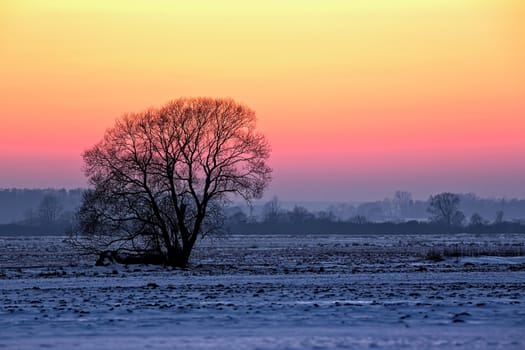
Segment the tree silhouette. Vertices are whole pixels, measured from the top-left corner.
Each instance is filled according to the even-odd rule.
[[[278,222],[283,216],[283,211],[281,207],[278,197],[274,196],[273,198],[264,204],[263,209],[263,221],[268,222]]]
[[[494,222],[496,224],[501,224],[503,221],[504,216],[504,212],[503,210],[500,210],[496,211],[496,214]]]
[[[459,209],[460,199],[458,195],[449,192],[445,192],[432,196],[430,196],[429,201],[428,211],[431,215],[431,221],[446,225],[448,229],[453,226],[461,226],[465,218],[464,214]]]
[[[405,218],[410,215],[410,211],[414,205],[414,201],[411,193],[407,191],[396,191],[394,195],[393,202],[394,209],[398,217]]]
[[[62,210],[62,206],[60,202],[57,197],[51,194],[49,194],[44,196],[38,207],[38,217],[40,222],[44,224],[50,224],[56,222],[58,219]]]
[[[113,250],[147,256],[152,254],[159,257],[158,261],[172,266],[181,267],[187,266],[191,252],[198,237],[217,231],[222,225],[221,206],[235,194],[247,200],[260,198],[271,177],[271,170],[267,164],[270,152],[269,144],[263,135],[255,131],[256,121],[255,113],[249,108],[230,99],[192,98],[182,98],[170,102],[158,109],[150,109],[140,113],[126,115],[116,121],[114,127],[106,131],[103,140],[83,154],[86,174],[92,187],[84,196],[83,204],[78,213],[79,231],[85,245],[96,251]]]
[[[470,219],[469,225],[472,226],[478,226],[483,225],[483,218],[477,213],[473,213]]]

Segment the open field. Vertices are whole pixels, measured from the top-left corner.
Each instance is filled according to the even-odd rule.
[[[191,270],[173,270],[150,266],[123,266],[93,267],[94,257],[78,257],[60,237],[0,237],[0,348],[15,349],[50,348],[105,349],[140,349],[148,347],[156,349],[331,349],[348,348],[411,349],[525,349],[525,257],[521,255],[525,237],[521,235],[460,235],[372,235],[362,236],[238,235],[202,241],[195,252]],[[438,251],[444,260],[429,260],[429,253]]]

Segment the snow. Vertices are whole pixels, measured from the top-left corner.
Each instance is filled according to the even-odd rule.
[[[435,262],[425,260],[426,248],[447,243],[490,246],[495,252],[500,245],[523,244],[521,235],[490,235],[432,236],[236,236],[201,242],[194,255],[192,268],[187,270],[169,269],[152,266],[124,266],[94,267],[92,257],[78,257],[60,237],[0,237],[0,349],[72,348],[79,349],[329,349],[353,348],[396,349],[524,349],[525,341],[522,335],[525,330],[525,260],[521,257],[467,257]]]
[[[469,257],[461,258],[459,261],[464,264],[468,263],[471,264],[509,264],[513,265],[516,264],[525,264],[525,256],[514,256],[510,257],[492,256],[480,256],[478,257]]]

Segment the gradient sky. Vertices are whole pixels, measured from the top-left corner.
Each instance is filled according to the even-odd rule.
[[[286,200],[357,200],[380,199],[399,189],[412,191],[418,199],[440,191],[473,192],[486,196],[525,197],[525,2],[521,0],[364,0],[347,1],[277,0],[176,1],[158,0],[0,1],[0,187],[85,187],[80,153],[95,143],[121,114],[160,105],[179,96],[231,97],[252,107],[258,114],[259,126],[272,143],[274,179],[268,193]]]

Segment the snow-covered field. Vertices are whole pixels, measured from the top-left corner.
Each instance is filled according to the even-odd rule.
[[[523,250],[525,237],[521,235],[463,235],[284,236],[234,236],[202,241],[193,256],[191,270],[173,270],[150,266],[122,266],[94,267],[94,257],[78,257],[60,237],[0,237],[0,349],[58,348],[63,349],[341,349],[525,349],[525,257],[483,256],[449,258],[438,262],[425,259],[429,250],[453,247],[474,253]]]

